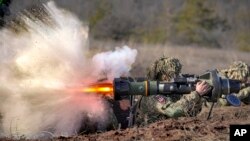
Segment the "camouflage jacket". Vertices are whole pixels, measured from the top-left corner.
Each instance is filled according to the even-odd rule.
[[[239,100],[245,104],[250,104],[250,87],[246,87],[246,88],[241,89],[239,92],[234,94],[235,96],[239,98]],[[221,97],[218,101],[219,106],[228,106],[230,105],[224,97],[222,99]]]
[[[248,87],[250,86],[246,87],[242,89],[237,93],[233,94],[237,97],[245,104],[250,104],[250,87]],[[223,97],[224,98],[220,98],[218,101],[219,106],[228,106],[229,104],[225,98]],[[229,75],[225,73],[229,70],[224,71],[226,70],[222,70],[220,71],[219,72],[219,73],[222,77],[229,78],[228,76]],[[240,78],[243,77],[239,74],[237,74],[235,72],[234,76],[236,76],[236,75]]]
[[[242,89],[236,94],[235,94],[240,100],[246,104],[250,104],[250,87],[245,87],[247,88]]]
[[[136,112],[136,119],[135,123],[138,125],[142,125],[154,122],[154,121],[167,118],[173,118],[183,116],[194,116],[198,114],[201,109],[202,104],[200,95],[195,91],[194,90],[191,94],[183,95],[170,95],[168,96],[158,95],[146,97],[141,97],[138,103],[137,109]]]

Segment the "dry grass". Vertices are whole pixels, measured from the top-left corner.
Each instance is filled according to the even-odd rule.
[[[175,57],[179,59],[183,65],[182,73],[203,74],[207,70],[216,69],[214,68],[222,69],[226,68],[234,61],[240,60],[244,61],[250,65],[250,52],[242,52],[234,50],[218,49],[212,49],[200,47],[195,47],[187,46],[183,47],[170,45],[144,45],[129,43],[122,43],[100,42],[96,42],[92,44],[91,43],[90,47],[93,52],[98,52],[110,50],[116,47],[120,47],[126,45],[130,46],[129,47],[137,49],[138,51],[137,59],[132,68],[131,73],[132,76],[140,76],[145,75],[147,67],[149,67],[153,61],[163,55],[171,57]]]

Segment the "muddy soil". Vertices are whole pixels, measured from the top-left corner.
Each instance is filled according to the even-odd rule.
[[[109,141],[111,140],[116,141],[145,140],[156,141],[169,140],[173,141],[186,140],[204,140],[208,141],[225,140],[229,140],[230,125],[235,124],[250,124],[250,105],[246,106],[247,105],[239,107],[228,107],[214,108],[210,119],[207,121],[207,117],[209,109],[205,108],[197,117],[183,117],[176,119],[169,119],[161,121],[154,123],[142,128],[135,127],[122,130],[111,131],[103,133],[98,133],[86,135],[77,136],[69,137],[61,137],[55,138],[52,140],[76,140],[99,141]]]
[[[230,140],[229,136],[230,130],[230,125],[235,124],[250,124],[250,105],[245,105],[240,107],[224,107],[214,108],[209,121],[207,118],[209,112],[209,108],[203,108],[200,114],[196,117],[183,117],[175,119],[170,119],[159,121],[144,127],[137,127],[129,128],[122,130],[114,130],[102,133],[97,133],[85,135],[81,135],[69,137],[61,137],[51,138],[48,140],[55,141],[76,141],[80,140],[93,141],[132,141],[136,140],[143,141],[179,141],[183,140],[206,141],[226,141]],[[0,141],[5,140],[12,141],[12,139],[0,139]],[[31,141],[24,138],[23,140],[27,141]],[[31,140],[34,141],[39,141],[37,140]]]

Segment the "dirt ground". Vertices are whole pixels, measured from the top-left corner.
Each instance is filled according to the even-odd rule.
[[[208,141],[225,140],[229,140],[229,126],[232,124],[250,124],[250,105],[246,106],[234,107],[214,108],[210,119],[207,121],[207,117],[209,109],[205,109],[196,117],[183,117],[176,119],[169,119],[157,122],[149,125],[143,128],[138,128],[136,127],[123,130],[111,131],[103,133],[98,133],[86,135],[77,136],[69,137],[59,137],[51,140],[60,141],[68,140],[73,141],[77,140],[96,141],[111,141],[109,140],[117,141],[121,141],[142,140],[140,141],[148,140],[155,141],[168,140],[172,141],[187,140],[204,140]]]
[[[80,140],[89,141],[132,141],[136,140],[143,141],[178,141],[182,140],[209,141],[218,141],[216,140],[225,141],[229,140],[230,125],[235,124],[250,124],[250,105],[245,105],[240,107],[232,107],[230,106],[226,107],[214,108],[209,121],[207,118],[209,110],[208,108],[204,108],[200,114],[196,117],[183,117],[176,119],[170,119],[159,121],[142,128],[132,127],[134,128],[128,128],[124,130],[114,130],[102,133],[98,133],[68,137],[60,137],[48,139],[54,141],[76,141]],[[10,139],[0,139],[1,141],[4,140],[13,141]]]

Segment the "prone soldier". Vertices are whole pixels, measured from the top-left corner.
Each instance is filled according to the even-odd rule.
[[[225,77],[225,78],[237,80],[241,81],[243,84],[248,82],[249,77],[250,73],[249,72],[249,67],[245,62],[241,61],[235,61],[226,69],[218,70],[221,76]],[[239,100],[245,104],[250,104],[250,88],[249,86],[245,86],[247,87],[242,88],[239,92],[234,94]],[[227,100],[223,97],[223,98],[218,99],[218,102],[220,106],[228,106],[230,105]]]
[[[135,123],[140,126],[143,125],[154,122],[161,119],[170,118],[174,118],[182,116],[196,116],[200,111],[202,106],[202,100],[201,96],[206,95],[211,88],[205,81],[197,82],[195,91],[192,91],[190,94],[184,95],[173,94],[168,96],[158,95],[149,96],[149,97],[142,96],[138,98],[138,102],[136,110],[136,114]],[[165,57],[163,56],[154,62],[152,66],[148,69],[147,78],[150,80],[166,81],[170,81],[171,79],[180,75],[182,67],[182,65],[178,59],[170,57]]]

